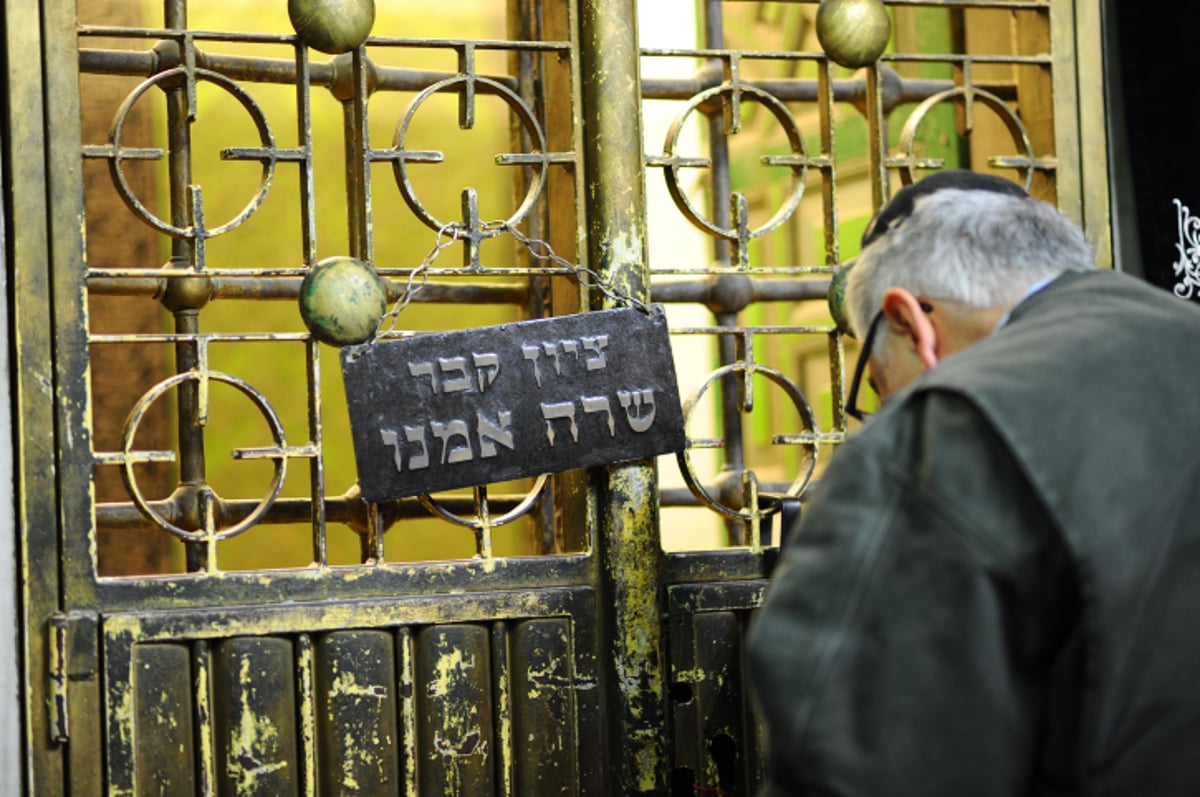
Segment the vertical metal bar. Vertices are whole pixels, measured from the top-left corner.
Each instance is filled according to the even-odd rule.
[[[1014,67],[1019,112],[1032,146],[1032,154],[1037,159],[1056,151],[1056,102],[1066,101],[1063,107],[1070,109],[1062,121],[1072,129],[1069,147],[1078,153],[1080,148],[1078,94],[1074,89],[1059,97],[1059,89],[1054,84],[1054,75],[1060,71],[1065,72],[1069,86],[1075,88],[1076,71],[1074,60],[1074,15],[1070,14],[1062,21],[1066,23],[1065,40],[1058,43],[1066,53],[1066,59],[1050,66],[1035,64],[1019,64]],[[1050,16],[1042,10],[1019,11],[1012,14],[1012,45],[1016,54],[1055,52]],[[1074,218],[1082,219],[1081,183],[1077,172],[1064,194],[1059,193],[1054,172],[1032,169],[1030,193],[1034,196],[1049,201],[1058,200],[1062,209]],[[1078,165],[1077,155],[1067,157]]]
[[[665,691],[663,681],[662,613],[658,591],[664,565],[658,533],[658,493],[654,461],[643,461],[599,470],[600,525],[597,544],[600,567],[601,619],[609,631],[601,637],[610,641],[605,673],[609,684],[607,724],[608,758],[616,764],[616,782],[610,792],[627,795],[661,793],[665,787],[666,753],[662,730],[665,719]],[[641,119],[636,0],[583,0],[580,7],[582,99],[584,117],[587,242],[590,265],[624,294],[646,301],[649,294],[649,274],[646,266],[644,158]]]
[[[314,662],[314,648],[311,635],[306,633],[298,636],[296,641],[297,649],[296,673],[299,732],[300,790],[301,797],[317,797],[317,731]]]
[[[822,155],[829,163],[821,168],[822,176],[823,233],[825,248],[825,265],[837,265],[841,259],[839,246],[837,200],[836,154],[836,139],[834,135],[834,102],[832,86],[831,65],[828,60],[817,61],[818,85],[818,109]]]
[[[417,727],[415,685],[415,664],[414,643],[411,629],[406,626],[398,630],[396,640],[396,666],[398,683],[400,768],[402,780],[402,792],[405,797],[418,797],[417,766]]]
[[[575,2],[562,3],[535,1],[544,40],[571,41],[571,51],[560,55],[543,57],[540,61],[545,70],[540,79],[547,99],[544,116],[548,147],[552,151],[572,151],[576,153],[576,162],[571,169],[549,168],[545,191],[545,213],[548,237],[544,237],[559,254],[588,268],[590,252],[581,243],[584,239],[586,181],[583,177],[582,149],[586,134],[583,128],[582,89],[579,53],[581,49],[578,13]],[[582,551],[588,549],[595,516],[594,494],[583,471],[557,474],[552,481],[553,507],[546,512],[552,519],[550,552]],[[579,312],[586,298],[587,281],[556,277],[550,279],[549,312],[555,315]],[[571,102],[561,102],[561,97],[569,97]]]
[[[733,216],[731,201],[732,189],[726,119],[724,111],[708,114],[712,191],[710,211],[714,225],[723,229],[731,228]],[[723,471],[735,473],[743,470],[745,462],[744,431],[742,426],[741,391],[736,375],[730,374],[719,381],[723,446]],[[707,0],[704,4],[704,47],[718,50],[724,46],[722,3],[718,0]],[[720,334],[716,341],[719,364],[724,367],[738,360],[734,337]],[[732,262],[732,244],[726,238],[713,238],[714,262],[717,267],[729,267]],[[745,524],[737,520],[725,520],[728,543],[735,545],[742,544]],[[738,312],[718,312],[713,315],[718,326],[732,328],[738,325]]]
[[[1076,102],[1079,113],[1079,141],[1082,147],[1080,158],[1083,229],[1096,250],[1098,266],[1111,267],[1114,262],[1110,203],[1107,137],[1101,14],[1100,4],[1075,4],[1074,37],[1068,41],[1066,35],[1059,32],[1055,6],[1051,7],[1051,41],[1056,79],[1064,64],[1074,65],[1076,82],[1079,92]],[[1056,87],[1054,93],[1055,107],[1056,153],[1062,153],[1064,138],[1058,120],[1069,108],[1066,98],[1060,98]],[[1081,43],[1074,52],[1066,44]]]
[[[351,256],[371,263],[373,258],[370,182],[369,139],[367,105],[369,93],[365,50],[360,46],[352,55],[353,95],[343,105],[345,129],[347,200]]]
[[[514,754],[512,676],[510,670],[508,626],[504,621],[494,621],[491,630],[493,673],[493,698],[495,703],[496,775],[497,793],[499,797],[513,797]]]
[[[169,193],[171,224],[182,229],[189,229],[203,209],[195,206],[192,195],[191,144],[190,122],[195,112],[194,103],[186,86],[174,85],[164,90],[167,105]],[[177,428],[181,485],[197,489],[206,483],[204,429],[201,421],[199,384],[189,380],[181,384],[177,391]],[[174,317],[175,333],[183,335],[193,335],[199,332],[199,309],[189,301],[169,305]],[[174,267],[202,269],[204,264],[198,260],[196,246],[188,238],[172,237],[170,265]],[[195,369],[201,362],[195,341],[183,340],[175,345],[176,371],[181,373]],[[172,30],[185,30],[187,26],[186,0],[164,0],[164,25]],[[201,544],[188,544],[186,550],[187,568],[191,573],[204,570],[216,563],[209,562],[209,548]],[[191,44],[183,41],[184,50]]]
[[[835,107],[832,85],[831,63],[827,59],[817,62],[818,82],[818,107],[822,155],[828,159],[828,166],[822,166],[822,199],[824,219],[825,264],[830,265],[840,265],[841,261],[837,199],[836,150],[836,138],[834,134]],[[836,330],[829,334],[829,357],[832,406],[832,423],[835,429],[845,430],[847,422],[845,412],[845,348],[842,334]],[[782,542],[784,530],[781,525],[780,538]]]
[[[314,173],[314,157],[312,136],[311,87],[309,67],[308,49],[301,41],[296,43],[297,81],[297,140],[304,154],[300,164],[300,201],[303,262],[308,266],[314,265],[317,257]]]
[[[1036,19],[1037,30],[1022,18],[1016,40],[1018,47],[1022,43],[1039,43],[1049,46],[1052,58],[1049,90],[1038,97],[1051,107],[1045,109],[1045,115],[1052,120],[1052,130],[1029,129],[1033,141],[1053,141],[1058,162],[1056,186],[1058,207],[1065,215],[1083,224],[1084,203],[1082,176],[1080,125],[1083,109],[1079,104],[1081,87],[1076,62],[1076,44],[1077,4],[1071,0],[1051,2],[1048,20]],[[1018,84],[1020,109],[1025,117],[1025,93],[1019,80]],[[1092,97],[1103,108],[1102,90]],[[1099,152],[1103,163],[1105,150],[1102,146]]]
[[[92,512],[91,397],[88,375],[87,312],[83,274],[83,202],[79,143],[82,136],[78,76],[76,70],[64,65],[76,63],[77,55],[73,7],[68,3],[43,3],[43,55],[45,90],[46,161],[47,179],[44,209],[49,223],[50,283],[51,313],[40,320],[45,325],[53,318],[53,341],[55,425],[42,428],[42,435],[54,429],[59,525],[64,556],[59,568],[66,600],[77,599],[78,605],[93,606],[91,580],[95,572],[94,539],[89,539]],[[44,494],[43,500],[51,501],[54,491]]]
[[[177,228],[186,229],[191,226],[192,219],[190,210],[189,189],[191,182],[191,159],[190,116],[194,109],[191,105],[186,87],[175,84],[165,89],[168,117],[168,151],[169,191],[171,222]],[[164,26],[174,30],[185,30],[187,26],[187,13],[186,0],[164,0]],[[172,265],[185,266],[193,264],[194,254],[192,243],[187,238],[171,237]]]
[[[305,266],[311,268],[315,266],[317,255],[314,174],[314,157],[312,135],[311,90],[308,55],[308,48],[301,42],[296,43],[297,81],[296,89],[297,113],[297,140],[304,153],[300,166],[300,198],[302,249]],[[306,351],[309,432],[310,440],[321,454],[310,459],[310,494],[312,498],[312,556],[315,563],[324,567],[328,563],[325,515],[325,485],[320,370],[320,349],[317,340],[310,340]]]
[[[324,455],[319,343],[312,338],[306,344],[309,438],[320,454],[310,459],[310,491],[312,506],[312,552],[314,562],[322,567],[328,564],[326,528]]]
[[[105,707],[105,783],[111,795],[131,795],[134,791],[135,765],[134,750],[136,745],[134,714],[135,697],[133,681],[133,649],[136,630],[116,632],[106,629],[102,642],[102,658],[105,675],[104,683]],[[49,793],[62,793],[52,788],[53,784],[47,784]]]
[[[473,488],[474,502],[480,523],[479,527],[476,531],[476,553],[484,560],[493,559],[493,548],[492,543],[493,539],[490,515],[490,509],[486,485],[478,485]]]
[[[213,708],[209,646],[207,641],[201,640],[193,643],[191,650],[197,759],[197,786],[199,794],[208,797],[216,793],[216,759],[215,736],[212,720]]]
[[[729,165],[729,149],[726,135],[725,112],[708,113],[709,144],[712,166],[711,171],[712,191],[710,212],[715,226],[724,229],[731,227],[731,220],[729,199],[732,191]],[[707,0],[704,4],[704,47],[712,49],[722,48],[724,41],[722,7],[720,0]],[[731,244],[726,238],[714,238],[714,260],[718,266],[728,266],[731,262]]]
[[[867,109],[868,135],[867,148],[870,160],[869,182],[871,187],[873,208],[879,209],[889,197],[889,181],[886,160],[888,150],[887,125],[883,107],[883,101],[879,61],[865,69],[867,89],[866,101]]]
[[[555,85],[556,93],[548,85],[555,77],[548,73],[549,63],[558,59],[541,52],[515,50],[508,55],[509,72],[517,77],[517,94],[533,109],[535,117],[541,121],[546,137],[548,151],[564,151],[574,148],[570,143],[559,144],[564,132],[556,127],[547,99],[573,98],[568,87]],[[563,177],[548,169],[542,200],[538,209],[526,218],[526,232],[532,238],[548,241],[555,252],[565,252],[568,259],[575,260],[576,237],[572,228],[575,214],[575,206],[557,207],[552,196],[557,196],[557,185]],[[534,41],[547,39],[542,0],[509,0],[507,15],[507,30],[510,39]],[[551,502],[541,501],[538,511],[531,513],[529,536],[532,550],[547,554],[555,553],[555,525]],[[530,275],[527,301],[523,309],[528,316],[534,318],[546,316],[551,307],[549,278],[539,275]],[[509,114],[510,138],[515,152],[527,152],[533,149],[533,138],[514,112]],[[533,178],[533,169],[529,166],[515,170],[511,183],[513,207],[521,204]],[[570,233],[571,249],[561,249],[551,236],[560,225]],[[531,264],[528,248],[514,243],[514,263],[527,267]],[[565,111],[569,120],[573,101],[555,103]],[[557,225],[551,223],[552,213],[573,223]],[[565,126],[566,135],[571,135],[570,123]]]
[[[4,265],[13,279],[14,381],[16,388],[15,419],[19,444],[15,447],[18,491],[17,516],[23,615],[24,717],[23,747],[29,788],[39,794],[58,795],[64,790],[62,748],[52,741],[47,726],[47,651],[45,635],[38,630],[59,607],[60,568],[44,564],[59,560],[54,436],[46,433],[54,424],[49,386],[53,385],[52,330],[45,320],[51,316],[46,170],[42,35],[39,17],[40,5],[16,0],[6,0],[4,7],[4,81],[6,85],[9,118],[3,120],[7,135],[5,199],[11,202],[9,240],[1,256],[12,260]]]
[[[65,676],[70,685],[67,706],[70,721],[69,732],[74,744],[69,744],[67,768],[72,797],[101,797],[105,792],[103,769],[103,698],[100,673],[99,638],[99,617],[92,612],[75,610],[65,615],[68,622],[67,652]]]
[[[384,562],[384,539],[383,518],[377,503],[368,503],[367,516],[367,526],[366,533],[362,538],[362,562],[377,564]]]

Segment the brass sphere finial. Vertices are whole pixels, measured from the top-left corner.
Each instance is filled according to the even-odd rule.
[[[352,51],[364,42],[370,34],[375,18],[374,0],[288,0],[288,14],[294,29],[306,45],[322,52],[335,55]]]
[[[382,280],[370,265],[351,257],[340,256],[324,259],[312,268],[301,283],[299,300],[301,316],[305,324],[315,338],[332,346],[343,346],[363,343],[374,335],[386,310],[387,292]]]
[[[848,68],[859,68],[875,62],[884,51],[891,33],[891,19],[881,0],[821,0],[816,17],[816,31],[821,47],[835,63]]]

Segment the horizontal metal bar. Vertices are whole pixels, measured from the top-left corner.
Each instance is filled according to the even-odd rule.
[[[298,78],[298,68],[295,60],[287,59],[208,54],[198,50],[196,54],[196,66],[222,75],[233,80],[258,83],[294,85]],[[163,58],[157,51],[80,49],[80,71],[85,73],[112,74],[147,77],[178,65],[174,59]],[[375,90],[417,92],[446,79],[457,77],[457,72],[413,69],[373,65],[372,73]],[[337,65],[331,61],[309,63],[309,80],[312,85],[329,88],[340,78]],[[490,80],[516,91],[517,79],[507,76],[488,76]],[[496,87],[481,81],[475,88],[480,94],[498,93]]]
[[[108,531],[152,530],[158,527],[149,520],[131,503],[103,503],[95,506],[98,528]],[[266,525],[299,524],[311,522],[312,502],[304,498],[279,498],[258,522]],[[360,498],[343,496],[325,499],[326,522],[352,526],[365,524],[367,503]],[[415,498],[403,498],[380,505],[382,514],[392,521],[435,517]],[[252,499],[235,499],[218,501],[219,515],[225,525],[232,525],[241,521],[257,508],[259,501]],[[696,508],[702,505],[689,489],[667,487],[660,490],[661,505],[665,508]],[[446,511],[462,516],[474,515],[476,508],[472,496],[438,496],[437,501]],[[488,493],[489,510],[496,514],[510,511],[525,499],[524,495],[496,495]],[[169,500],[149,501],[148,505],[170,523],[182,522],[183,510]],[[786,482],[760,482],[760,493],[784,493],[791,485]],[[816,435],[820,442],[841,442],[845,437],[839,433]],[[708,484],[705,489],[716,493],[718,486]]]
[[[660,505],[665,508],[693,508],[705,506],[685,487],[665,487],[660,489]],[[783,482],[759,482],[760,498],[765,493],[774,493],[781,494],[791,487],[791,483]],[[703,489],[710,494],[717,494],[721,491],[719,485],[703,485]],[[732,509],[741,509],[741,506],[733,506]],[[763,504],[770,503],[764,499]]]
[[[103,503],[96,506],[97,527],[105,530],[122,531],[156,529],[156,525],[148,519],[131,503]],[[261,518],[259,524],[309,523],[312,519],[312,501],[304,498],[278,498]],[[367,521],[367,502],[357,497],[341,497],[325,498],[326,522],[365,527]],[[390,520],[398,520],[435,517],[415,498],[404,498],[380,504],[380,513]],[[258,508],[259,501],[254,499],[218,499],[217,512],[224,526],[231,526],[243,520]],[[462,515],[474,515],[476,508],[472,496],[438,495],[437,503],[451,513]],[[146,502],[152,509],[173,525],[183,522],[186,509],[170,499]],[[510,511],[524,501],[525,495],[496,495],[488,493],[489,510],[494,514]]]
[[[712,59],[767,60],[797,61],[806,60],[826,60],[828,55],[819,51],[772,51],[714,48],[643,48],[640,52],[643,57],[678,57]],[[941,53],[921,54],[883,53],[879,60],[889,61],[925,60],[952,63],[968,61],[980,63],[1018,63],[1049,64],[1053,61],[1050,55],[1034,55]]]
[[[570,52],[572,43],[565,41],[494,40],[452,39],[391,37],[370,37],[365,44],[369,46],[392,46],[414,48],[444,48],[459,49],[469,46],[477,50],[510,50]]]
[[[116,37],[175,40],[187,37],[195,41],[220,41],[295,45],[299,38],[294,34],[245,33],[225,31],[190,30],[121,26],[82,25],[75,30],[79,36]],[[369,37],[364,44],[368,46],[398,46],[416,48],[435,48],[460,49],[468,46],[478,50],[530,50],[569,51],[572,45],[566,41],[545,41],[481,39],[383,37]]]
[[[749,302],[799,301],[825,299],[828,294],[830,279],[760,279],[747,281]],[[719,300],[721,288],[718,281],[710,279],[685,281],[660,282],[652,286],[651,301],[666,303],[689,303],[710,304]]]
[[[430,281],[424,284],[420,291],[415,292],[411,301],[416,303],[457,304],[523,304],[528,298],[528,288],[524,285],[456,284]],[[211,277],[212,299],[247,300],[298,300],[303,278],[297,276],[265,278],[247,277]],[[156,276],[123,277],[93,276],[88,277],[88,290],[94,294],[137,296],[159,296],[165,290],[167,279]],[[394,302],[404,294],[405,285],[402,281],[386,281],[388,302]]]
[[[643,97],[650,100],[684,100],[722,84],[725,80],[718,69],[701,69],[694,76],[686,78],[647,78],[642,81]],[[741,83],[766,92],[785,102],[818,102],[819,89],[817,80],[780,78],[772,80],[746,80]],[[917,103],[935,94],[957,87],[953,81],[942,80],[898,78],[899,91],[891,101],[890,105]],[[867,91],[866,82],[859,80],[833,80],[832,85],[835,102],[855,103],[865,101]],[[1016,100],[1016,88],[1012,82],[973,82],[974,87],[987,90],[1006,100]]]
[[[885,53],[879,59],[884,62],[905,62],[973,64],[1006,64],[1051,66],[1054,61],[1051,55],[1012,55],[954,54],[889,53]]]
[[[835,331],[836,327],[832,325],[808,325],[806,326],[733,326],[729,327],[711,326],[682,327],[669,329],[671,335],[721,335],[726,336],[752,334],[828,334]]]
[[[208,54],[197,50],[196,65],[234,80],[272,84],[295,84],[299,77],[295,60],[242,56]],[[114,74],[146,77],[178,65],[175,59],[165,58],[155,51],[80,49],[80,70],[85,73]],[[653,100],[684,100],[722,84],[725,79],[721,69],[707,65],[688,78],[647,78],[642,81],[643,98]],[[458,75],[453,72],[373,65],[372,72],[376,91],[417,92]],[[819,84],[815,79],[783,78],[771,80],[746,80],[744,85],[760,89],[786,102],[817,102]],[[1050,64],[1049,57],[1035,56],[889,55],[884,60],[900,62],[948,62]],[[643,50],[644,56],[727,57],[734,52],[741,58],[775,58],[788,60],[825,58],[822,53],[756,53],[720,50],[649,50]],[[899,90],[892,104],[915,103],[935,94],[956,87],[954,81],[898,78]],[[863,80],[834,80],[832,85],[835,102],[862,102],[868,90]],[[313,86],[329,87],[343,79],[335,62],[310,63],[309,80]],[[989,91],[1006,100],[1015,100],[1016,88],[1011,82],[975,82],[974,87]],[[487,76],[489,80],[515,91],[518,83],[512,76]],[[488,82],[480,82],[475,89],[481,93],[497,93],[497,89]]]
[[[79,36],[117,37],[147,39],[166,39],[171,40],[180,39],[186,36],[194,40],[212,40],[253,43],[294,44],[297,40],[296,34],[277,34],[222,31],[188,30],[165,28],[151,28],[124,26],[82,25],[77,27],[76,31]]]
[[[306,333],[149,333],[147,334],[95,334],[88,337],[88,342],[93,344],[164,343],[176,343],[192,341],[208,343],[285,342],[307,342],[312,336]]]
[[[656,267],[652,271],[652,277],[675,276],[685,276],[704,277],[728,275],[747,276],[781,276],[830,275],[836,270],[837,266],[794,266],[741,268],[734,266],[676,267]],[[661,282],[665,285],[669,282]]]
[[[845,434],[841,432],[822,433],[816,432],[809,432],[805,433],[783,434],[773,435],[770,444],[779,445],[837,444],[845,441]],[[687,444],[690,449],[725,449],[725,438],[689,438]]]

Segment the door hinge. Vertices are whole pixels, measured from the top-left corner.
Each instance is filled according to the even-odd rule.
[[[68,614],[56,613],[50,617],[48,625],[48,640],[47,663],[48,672],[47,695],[48,724],[51,741],[63,745],[69,741],[69,709],[70,703],[69,684],[73,681],[95,680],[97,674],[98,660],[98,622],[96,614],[73,612]]]

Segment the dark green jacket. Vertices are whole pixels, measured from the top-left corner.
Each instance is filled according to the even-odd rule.
[[[1018,306],[1003,329],[939,364],[896,398],[836,453],[798,528],[791,534],[748,640],[749,672],[768,731],[768,794],[986,797],[990,795],[1122,795],[1148,797],[1200,794],[1200,309],[1129,277],[1104,271],[1063,276]]]

